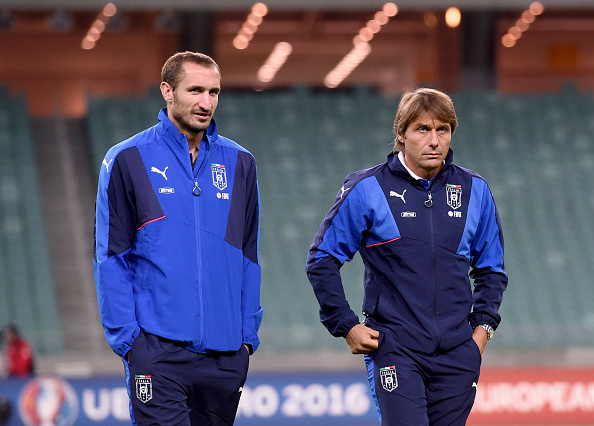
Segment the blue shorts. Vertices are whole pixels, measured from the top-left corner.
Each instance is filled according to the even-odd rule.
[[[207,354],[199,354],[184,348],[181,343],[167,340],[141,331],[130,350],[129,361],[124,361],[126,369],[126,379],[130,401],[131,418],[134,424],[143,425],[207,425],[212,426],[233,425],[243,386],[246,380],[249,362],[248,350],[242,346],[238,351]]]
[[[454,348],[438,354],[430,355],[414,352],[402,346],[392,333],[380,332],[378,351],[365,357],[372,394],[375,400],[380,422],[383,426],[407,425],[414,426],[464,426],[475,399],[481,364],[481,355],[477,344],[471,339]]]

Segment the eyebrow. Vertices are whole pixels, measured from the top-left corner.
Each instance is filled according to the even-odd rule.
[[[419,121],[415,126],[416,128],[423,127],[432,127],[439,128],[444,127],[451,128],[451,126],[450,124],[445,122],[441,122],[438,124],[434,126],[432,125],[430,121],[424,122],[426,121]]]
[[[203,91],[209,91],[213,90],[217,92],[218,94],[221,90],[221,88],[219,87],[214,87],[208,88],[204,86],[200,86],[196,85],[197,86],[190,86],[185,89],[188,91],[198,90]]]

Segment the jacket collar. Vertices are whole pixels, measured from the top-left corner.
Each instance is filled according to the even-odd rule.
[[[182,134],[172,121],[169,118],[167,114],[167,107],[160,110],[158,117],[159,122],[158,127],[159,134],[170,144],[183,148],[185,153],[188,149],[188,141],[186,136]],[[207,143],[211,144],[216,142],[218,138],[218,132],[216,123],[213,117],[209,126],[205,133]]]

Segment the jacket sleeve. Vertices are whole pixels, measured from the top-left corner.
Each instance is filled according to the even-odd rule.
[[[350,307],[345,295],[340,273],[340,269],[345,261],[351,261],[360,246],[364,233],[368,228],[367,210],[364,190],[361,184],[350,189],[346,180],[344,185],[337,195],[335,204],[325,217],[314,239],[309,251],[306,266],[306,272],[320,306],[320,320],[332,335],[338,337],[346,337],[351,328],[359,323],[359,318]]]
[[[136,211],[133,192],[127,167],[116,158],[110,158],[109,152],[101,166],[96,203],[94,260],[94,274],[100,315],[107,341],[114,352],[123,357],[130,349],[134,340],[139,333],[139,328],[136,320],[134,299],[132,286],[134,275],[130,265],[129,254],[136,234]]]
[[[260,220],[260,201],[255,160],[250,156],[251,161],[246,176],[246,207],[243,242],[244,268],[241,308],[243,343],[251,346],[253,351],[257,350],[259,343],[258,331],[262,320],[263,310],[260,303],[261,269],[259,258]]]
[[[479,224],[474,238],[470,248],[471,252],[471,267],[470,276],[474,279],[473,310],[469,318],[471,326],[475,327],[480,324],[489,324],[495,329],[499,325],[501,318],[498,312],[508,280],[503,261],[504,249],[503,235],[497,210],[491,192],[484,181],[480,180],[482,186],[481,211]]]

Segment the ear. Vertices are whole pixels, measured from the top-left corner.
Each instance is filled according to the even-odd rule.
[[[162,95],[166,102],[169,103],[172,101],[173,95],[173,88],[170,84],[162,81],[160,87]]]

